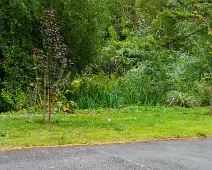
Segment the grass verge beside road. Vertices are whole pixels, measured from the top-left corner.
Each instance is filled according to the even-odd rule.
[[[209,108],[194,108],[190,109],[182,108],[148,107],[142,107],[133,106],[125,108],[115,109],[83,110],[76,111],[76,113],[71,115],[59,114],[52,116],[52,124],[44,124],[40,123],[42,120],[42,115],[38,114],[30,115],[22,115],[17,112],[17,116],[10,114],[4,114],[0,115],[0,150],[8,149],[18,147],[44,146],[48,146],[72,144],[89,144],[125,141],[135,141],[159,139],[180,138],[207,137],[212,136],[212,116],[208,116]]]

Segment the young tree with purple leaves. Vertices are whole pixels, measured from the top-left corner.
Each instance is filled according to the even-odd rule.
[[[36,62],[36,68],[35,66],[36,71],[43,74],[44,89],[43,110],[43,117],[45,123],[46,121],[46,105],[48,105],[48,121],[50,124],[51,118],[51,92],[53,88],[52,89],[53,86],[56,90],[60,84],[63,74],[64,74],[64,70],[67,64],[67,59],[66,57],[68,53],[68,48],[64,43],[64,37],[60,35],[60,31],[59,22],[56,22],[56,14],[55,10],[49,10],[44,12],[44,17],[45,21],[41,23],[40,29],[43,42],[43,46],[42,50],[37,48],[34,49],[35,58]]]

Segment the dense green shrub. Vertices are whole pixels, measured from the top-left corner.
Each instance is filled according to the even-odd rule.
[[[1,96],[3,103],[2,102],[3,111],[8,111],[12,109],[15,110],[19,110],[17,111],[28,108],[34,105],[35,105],[34,97],[33,95],[33,91],[30,89],[26,91],[24,91],[20,89],[16,89],[14,93],[11,93],[5,89],[3,89],[1,95]]]
[[[198,97],[200,101],[201,106],[208,106],[210,103],[210,87],[211,89],[210,84],[210,74],[204,74],[201,79],[197,84],[197,87]]]
[[[199,82],[199,78],[203,72],[202,61],[196,58],[192,54],[166,50],[162,51],[155,51],[144,51],[140,55],[143,61],[139,62],[133,67],[127,71],[127,69],[121,76],[118,74],[109,74],[111,75],[101,74],[97,75],[87,74],[73,81],[71,87],[72,95],[68,96],[72,100],[79,104],[80,108],[114,107],[119,107],[125,105],[162,105],[177,106],[192,107],[200,104],[203,105],[208,104],[209,94],[208,96],[209,91],[206,92],[200,89],[200,82],[197,87],[197,82]]]
[[[3,112],[5,112],[12,109],[11,103],[10,105],[6,100],[5,102],[5,100],[2,96],[1,94],[0,96],[0,113]]]
[[[197,102],[197,98],[196,100],[195,96],[189,95],[188,93],[184,93],[179,91],[171,91],[167,93],[167,102],[168,106],[174,106],[189,107],[193,107],[198,105]]]

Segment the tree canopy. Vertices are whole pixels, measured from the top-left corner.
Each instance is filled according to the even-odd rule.
[[[47,10],[56,10],[56,19],[60,24],[61,34],[64,38],[64,43],[68,46],[67,65],[65,72],[72,75],[66,78],[66,87],[63,88],[63,92],[58,92],[57,97],[61,95],[67,100],[73,100],[84,108],[89,107],[79,103],[88,100],[95,102],[96,99],[103,101],[108,100],[108,96],[105,99],[97,97],[103,96],[100,86],[86,79],[97,76],[101,82],[101,76],[109,76],[108,82],[112,81],[114,75],[117,84],[121,82],[123,77],[128,81],[134,82],[136,85],[138,79],[142,80],[138,86],[138,91],[142,89],[143,85],[146,86],[138,97],[133,96],[135,101],[128,102],[121,98],[120,102],[126,104],[145,103],[156,104],[167,104],[167,96],[172,96],[182,94],[199,98],[196,105],[208,105],[210,101],[209,98],[209,89],[211,85],[212,63],[212,29],[212,5],[210,0],[160,0],[156,1],[150,0],[50,0],[1,0],[0,5],[0,88],[1,92],[0,97],[0,111],[4,111],[14,109],[33,106],[35,101],[30,102],[22,97],[24,95],[29,97],[34,95],[36,74],[34,69],[35,63],[33,57],[35,48],[43,49],[44,47],[40,26],[45,20],[43,13]],[[72,87],[71,83],[73,79],[77,79],[79,88]],[[97,88],[98,94],[92,93],[93,86]],[[120,94],[116,91],[110,93],[118,95]],[[108,103],[106,102],[102,107],[107,107]],[[131,76],[134,69],[136,75]],[[112,89],[109,84],[106,89]],[[129,96],[133,91],[128,91]],[[158,99],[162,94],[162,100]],[[117,90],[121,91],[125,88]]]

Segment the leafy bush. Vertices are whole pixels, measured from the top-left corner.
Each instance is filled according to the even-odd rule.
[[[167,102],[168,106],[177,106],[186,107],[190,108],[188,107],[193,107],[197,105],[197,101],[194,96],[189,95],[188,93],[184,93],[179,91],[171,91],[167,93]]]
[[[102,75],[94,75],[90,77],[84,77],[73,82],[71,88],[73,91],[72,95],[66,96],[74,101],[78,104],[80,108],[86,108],[109,107],[119,107],[125,105],[138,104],[151,105],[155,105],[159,103],[164,103],[164,85],[165,83],[159,80],[155,80],[150,76],[142,75],[142,71],[136,68],[129,71],[125,76],[121,77],[117,77],[113,75],[108,76]]]
[[[15,89],[17,90],[13,93],[10,92],[5,89],[3,89],[1,95],[2,101],[5,102],[2,106],[6,106],[6,108],[2,110],[4,111],[15,110],[17,110],[18,111],[29,107],[34,105],[33,94],[32,95],[33,91],[31,90],[26,91],[28,92],[24,92],[24,91],[20,89]],[[1,107],[1,103],[0,105]]]
[[[0,113],[3,112],[5,112],[11,110],[11,104],[10,104],[6,101],[5,100],[0,94]]]
[[[132,67],[127,71],[126,69],[123,73],[122,76],[118,74],[108,74],[110,75],[101,74],[97,75],[87,74],[73,81],[71,85],[72,95],[70,95],[70,99],[77,102],[80,108],[114,107],[118,107],[126,105],[163,105],[167,104],[170,106],[177,106],[192,107],[199,104],[194,96],[197,96],[196,83],[194,80],[198,81],[199,75],[201,75],[202,70],[201,61],[197,59],[194,59],[193,55],[187,54],[181,52],[169,51],[163,50],[165,51],[144,51],[140,54],[143,61],[141,62],[137,62],[136,66]]]
[[[115,107],[119,104],[116,103],[120,100],[117,100],[117,94],[116,89],[117,85],[116,84],[118,80],[114,79],[116,78],[101,75],[97,76],[98,75],[94,75],[90,77],[84,77],[80,79],[73,81],[71,88],[73,91],[74,96],[71,96],[71,100],[76,101],[78,104],[80,108],[88,108],[107,107]],[[66,97],[69,98],[69,96]]]
[[[210,75],[208,74],[204,74],[200,81],[200,82],[197,83],[197,89],[200,102],[201,106],[208,106],[210,103]]]
[[[6,132],[1,132],[0,130],[0,137],[4,137],[8,135],[7,134]]]

